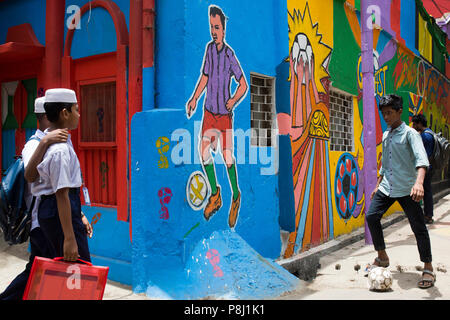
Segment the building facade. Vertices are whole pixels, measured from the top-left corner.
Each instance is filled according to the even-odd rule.
[[[449,38],[430,17],[420,0],[365,1],[351,0],[263,0],[259,1],[113,0],[2,0],[0,4],[0,54],[2,171],[6,169],[36,127],[33,101],[51,87],[69,87],[77,92],[81,116],[79,128],[71,133],[92,205],[83,204],[83,211],[94,226],[94,237],[89,241],[94,263],[110,266],[110,279],[134,286],[132,290],[154,296],[176,298],[194,298],[216,295],[236,297],[263,297],[278,294],[296,285],[296,280],[273,261],[290,257],[364,226],[364,214],[380,163],[382,132],[387,129],[377,104],[382,95],[392,93],[402,96],[404,103],[402,119],[409,125],[413,114],[424,113],[432,129],[449,139],[450,87]],[[449,188],[449,172],[447,163],[435,177],[435,191]],[[218,189],[221,195],[212,213],[208,215],[208,203]],[[215,139],[214,133],[223,130],[224,139]],[[402,210],[396,203],[388,213]]]

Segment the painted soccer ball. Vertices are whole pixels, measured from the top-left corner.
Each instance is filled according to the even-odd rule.
[[[381,267],[376,267],[369,272],[368,277],[368,286],[370,290],[381,291],[387,291],[391,286],[393,281],[392,279],[392,275],[388,269]]]
[[[206,202],[208,191],[208,185],[204,176],[199,170],[190,175],[186,189],[187,196],[188,202],[192,209],[199,210],[203,207]]]
[[[335,182],[335,197],[337,210],[341,218],[345,219],[349,219],[355,211],[357,204],[358,189],[359,179],[357,163],[352,155],[348,153],[343,153],[339,159],[336,167]]]
[[[308,63],[309,70],[311,70],[311,63],[313,52],[310,41],[306,35],[302,33],[296,35],[294,42],[292,46],[292,54],[294,69],[295,74],[297,74],[297,70],[298,62],[299,64],[301,59],[305,68]],[[305,83],[305,74],[303,74],[302,83]]]

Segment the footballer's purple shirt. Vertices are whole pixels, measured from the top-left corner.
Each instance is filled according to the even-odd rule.
[[[216,44],[212,40],[207,46],[203,63],[203,69],[202,71],[208,78],[205,108],[213,114],[220,114],[224,115],[229,113],[226,107],[226,103],[230,97],[230,87],[231,77],[234,76],[237,82],[243,77],[243,72],[233,50],[229,46],[224,43],[221,51],[218,52]]]

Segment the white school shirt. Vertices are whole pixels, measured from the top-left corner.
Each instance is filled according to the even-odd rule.
[[[74,188],[81,187],[82,183],[80,164],[72,144],[70,133],[67,142],[52,144],[47,150],[41,163],[37,167],[40,176],[39,183],[32,185],[32,193],[39,196],[55,194],[57,190],[64,188]],[[48,133],[47,128],[43,133]]]
[[[26,168],[33,154],[37,148],[40,142],[35,139],[30,139],[25,145],[22,151],[22,157],[25,169]],[[32,215],[31,230],[39,226],[37,214],[40,198],[41,197],[36,197],[35,203],[32,209]],[[34,183],[28,183],[25,193],[25,201],[28,209],[30,206],[32,201],[33,195],[31,191],[31,185]],[[35,136],[40,139],[41,139],[47,134],[39,129],[37,129],[34,135]]]

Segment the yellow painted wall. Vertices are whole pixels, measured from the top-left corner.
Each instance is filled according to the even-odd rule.
[[[432,37],[428,30],[426,26],[426,22],[419,14],[418,17],[418,49],[422,56],[426,58],[428,61],[432,62]]]
[[[325,242],[340,235],[348,233],[364,225],[364,216],[365,194],[357,205],[363,205],[362,210],[354,212],[351,216],[344,219],[338,212],[335,195],[335,179],[338,162],[344,152],[330,151],[330,135],[328,130],[330,126],[329,101],[329,88],[324,86],[324,80],[331,78],[328,68],[334,45],[334,0],[313,1],[297,0],[288,0],[289,46],[288,50],[290,67],[289,79],[291,86],[290,94],[291,114],[281,113],[277,115],[280,134],[290,134],[293,160],[296,228],[291,234],[284,257],[306,250],[318,244],[316,230],[316,242],[313,241],[313,231],[320,223],[321,233],[320,242]],[[359,178],[358,199],[363,191],[363,179],[364,151],[361,141],[363,126],[358,104],[358,97],[353,94],[353,129],[354,151],[349,153],[358,166]],[[338,23],[347,23],[352,37],[357,37],[359,28],[355,12],[345,7],[344,21]],[[313,116],[318,112],[323,115],[323,125],[319,128],[325,132],[319,138],[310,133],[314,121]],[[324,182],[317,178],[317,172],[322,164],[325,153],[329,166],[321,171],[321,175],[329,174],[329,180]],[[312,55],[299,52],[299,36],[304,44],[307,39]],[[327,204],[320,207],[323,213],[319,223],[314,213],[320,200]],[[323,146],[325,140],[326,150],[312,152],[314,146]],[[402,209],[396,204],[388,211],[387,215]],[[316,184],[326,184],[320,188],[321,195],[317,195]],[[303,67],[297,67],[304,56],[307,60]],[[374,38],[374,47],[378,39],[380,31],[377,32]],[[381,152],[381,142],[377,147],[377,157]],[[355,62],[355,83],[357,86],[357,70]],[[360,38],[354,38],[355,43],[360,46]],[[306,74],[313,79],[308,80]],[[308,58],[313,56],[313,62]],[[372,189],[367,194],[371,195]],[[332,196],[327,196],[328,191]],[[326,221],[326,216],[331,218]]]

